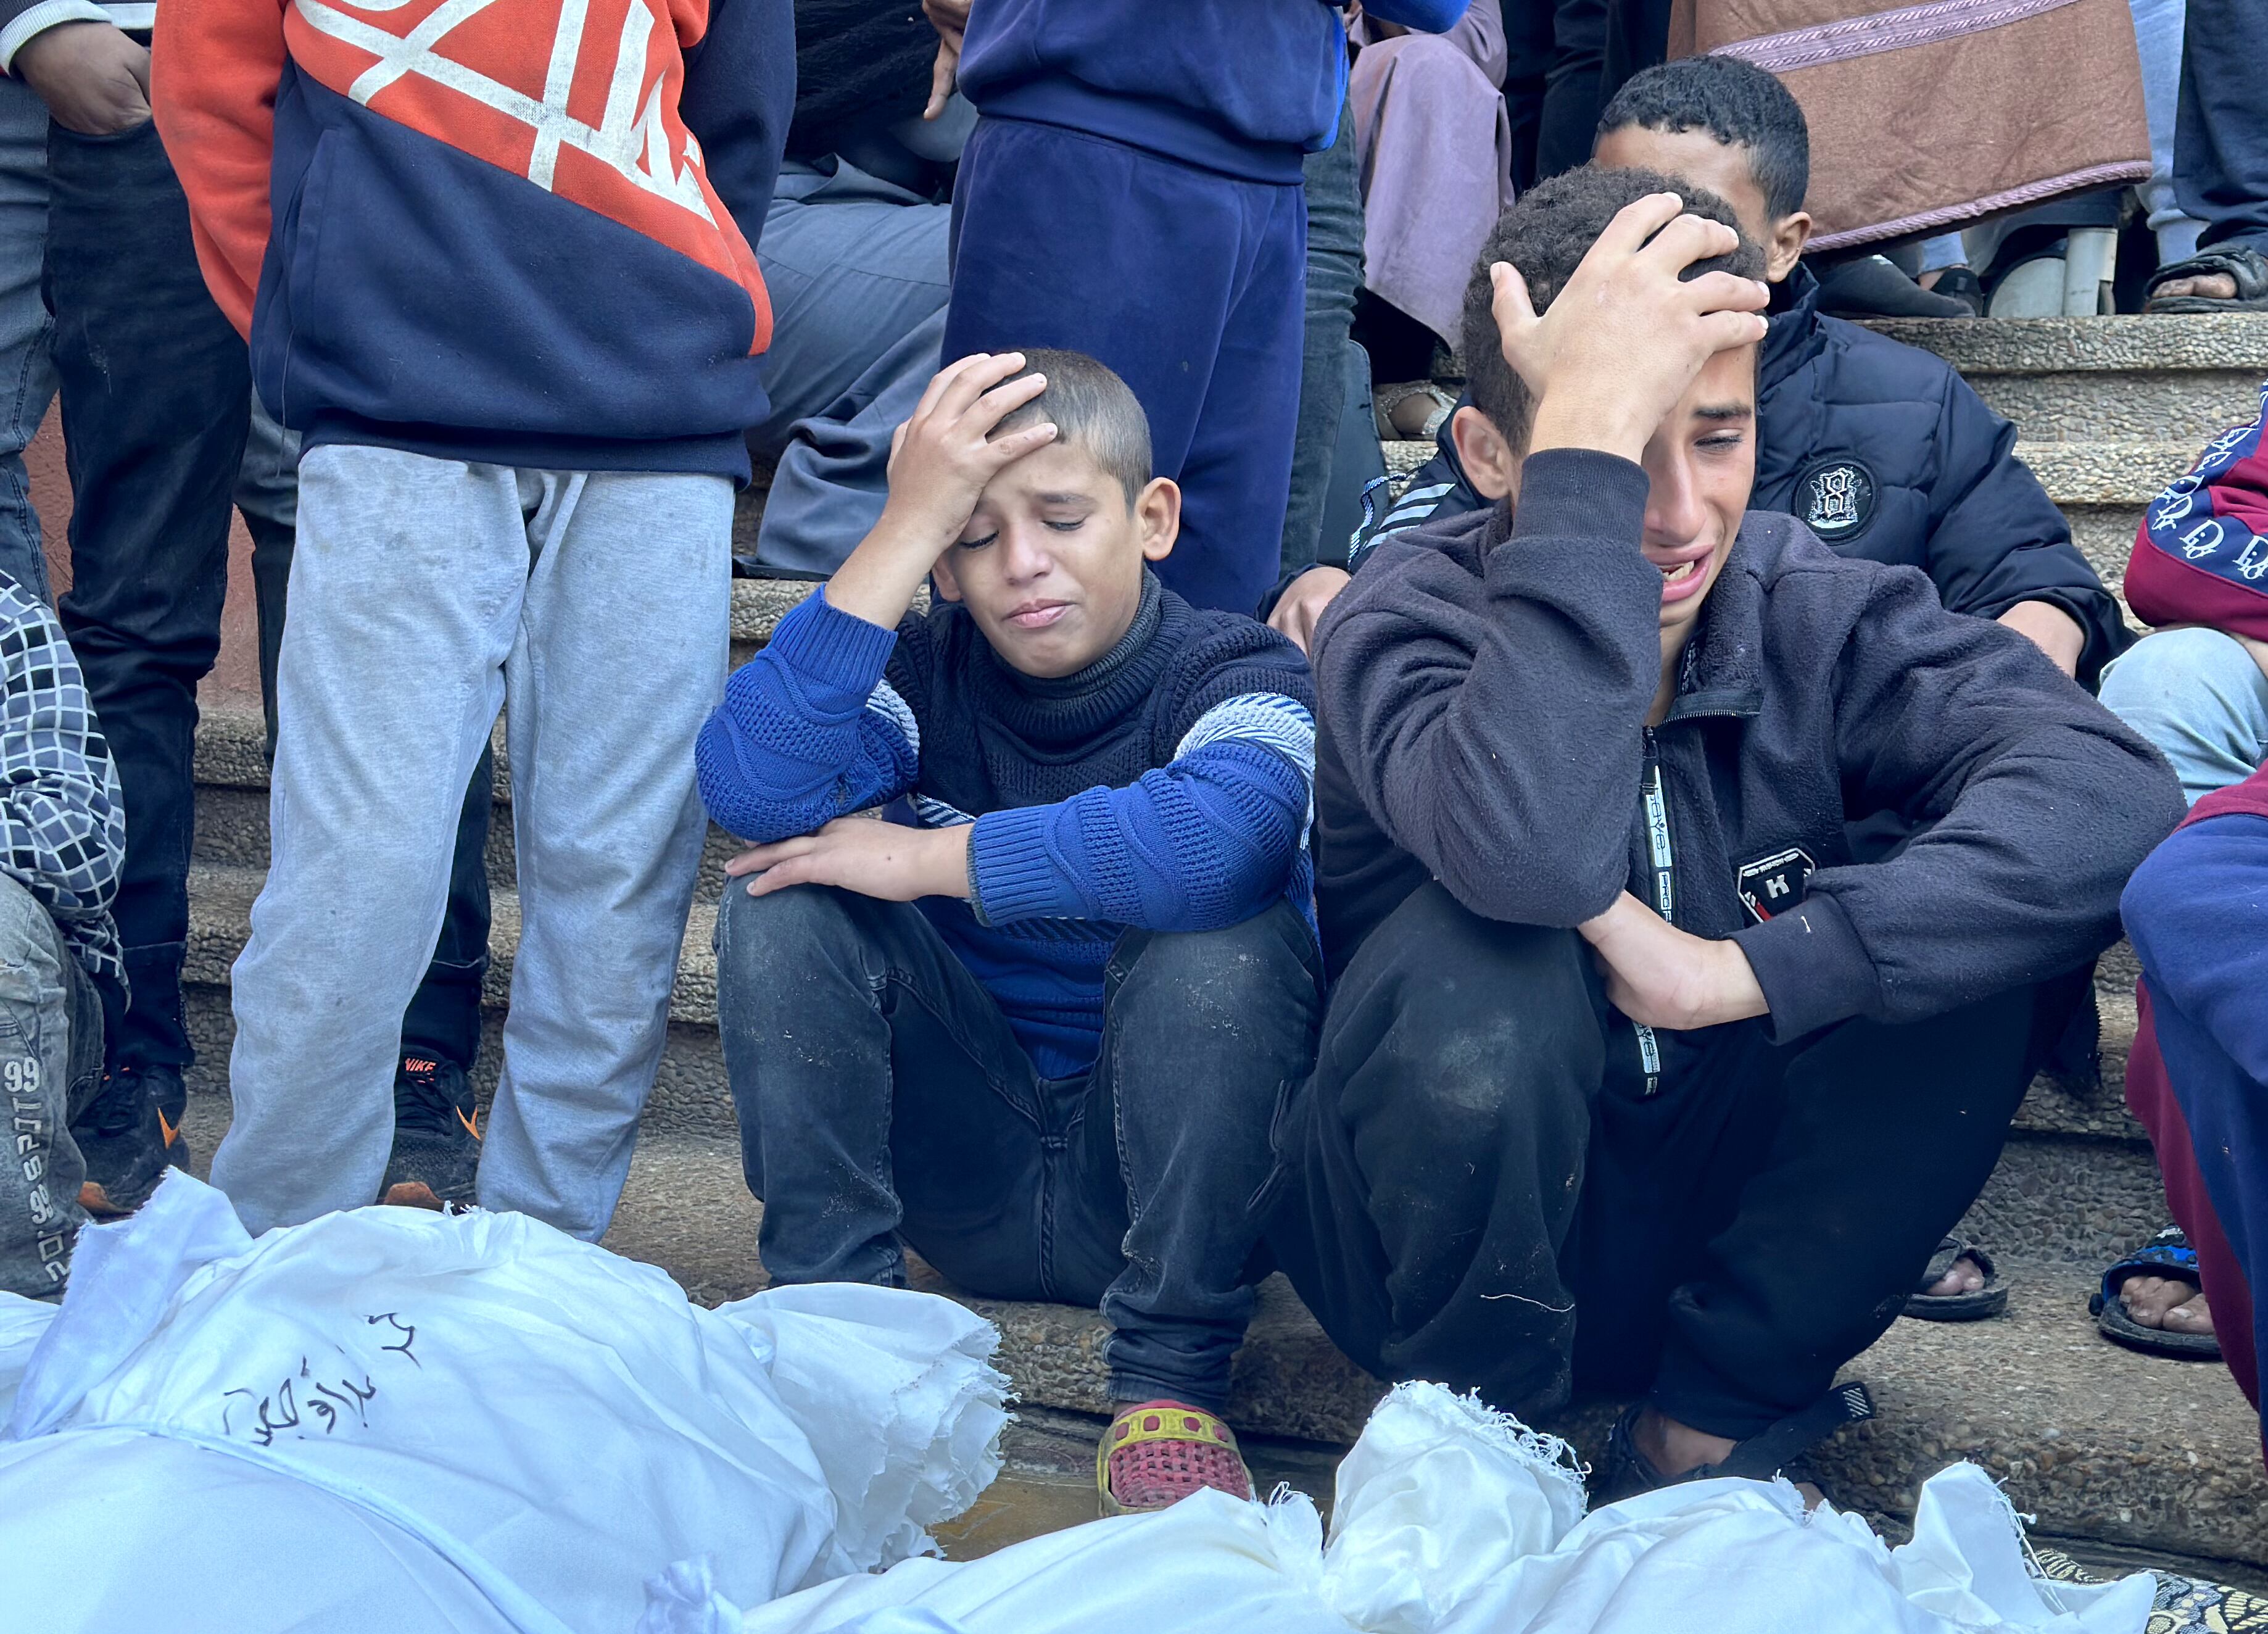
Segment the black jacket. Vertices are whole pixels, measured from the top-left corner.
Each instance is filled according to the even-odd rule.
[[[2067,611],[2088,634],[2078,674],[2091,688],[2102,665],[2130,644],[2117,603],[2073,544],[2066,523],[2034,476],[2014,455],[2015,428],[1988,408],[1956,372],[1935,355],[1817,312],[1817,280],[1801,265],[1778,291],[1759,359],[1757,464],[1749,509],[1793,514],[1840,555],[1925,570],[1948,610],[1994,619],[2021,600],[2047,600]],[[1375,539],[1426,520],[1477,511],[1486,504],[1468,482],[1444,425],[1435,457],[1415,475],[1399,499],[1356,535],[1351,556],[1358,566]]]
[[[1947,613],[1919,572],[1841,558],[1784,515],[1750,512],[1703,611],[1667,721],[1643,725],[1658,681],[1660,575],[1639,554],[1646,479],[1631,462],[1593,451],[1552,450],[1528,460],[1517,520],[1501,506],[1388,541],[1328,610],[1317,633],[1319,901],[1328,965],[1335,975],[1401,898],[1431,877],[1474,913],[1505,922],[1566,927],[1598,915],[1626,887],[1691,933],[1741,942],[1769,1002],[1771,1034],[1783,1041],[1852,1016],[1909,1021],[2074,968],[2118,937],[2118,894],[2131,872],[2184,813],[2179,789],[2162,759],[2012,630]],[[1889,861],[1853,864],[1845,824],[1881,812],[1927,828]],[[1646,787],[1658,770],[1662,823],[1647,822]]]

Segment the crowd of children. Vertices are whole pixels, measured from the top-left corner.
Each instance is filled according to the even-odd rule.
[[[2203,806],[2159,858],[2185,790],[2228,784],[2257,766],[2263,513],[2223,475],[2258,452],[2233,435],[2153,511],[2165,620],[2214,627],[2132,640],[2013,439],[1943,364],[1819,313],[1804,245],[1803,117],[1762,70],[1722,58],[1670,63],[1634,78],[1601,121],[1594,162],[1528,190],[1494,226],[1462,294],[1469,390],[1351,570],[1317,569],[1274,596],[1273,628],[1252,616],[1278,577],[1301,373],[1306,154],[1327,149],[1345,107],[1344,25],[1318,0],[1115,8],[928,0],[976,121],[955,190],[949,297],[909,295],[893,336],[941,331],[943,364],[906,407],[883,492],[845,501],[857,543],[727,679],[733,495],[767,401],[766,221],[880,202],[935,259],[936,206],[865,185],[828,193],[876,133],[923,145],[903,120],[836,120],[774,205],[792,95],[786,0],[563,8],[549,30],[484,26],[477,8],[164,0],[142,71],[155,127],[131,136],[174,211],[151,230],[195,246],[200,344],[225,362],[196,400],[236,424],[247,376],[297,462],[297,518],[273,611],[271,861],[233,978],[232,1122],[211,1174],[254,1231],[379,1201],[515,1210],[594,1240],[627,1178],[711,820],[747,847],[718,912],[718,1012],[762,1256],[774,1280],[900,1283],[909,1249],[976,1294],[1099,1306],[1116,1410],[1098,1450],[1104,1496],[1155,1509],[1203,1486],[1249,1494],[1226,1404],[1257,1279],[1279,1267],[1355,1360],[1389,1378],[1433,1378],[1525,1416],[1602,1390],[1635,1402],[1603,1478],[1620,1493],[1705,1474],[1802,1474],[1801,1454],[1870,1406],[1837,1376],[1912,1300],[1973,1306],[1990,1262],[1946,1239],[1994,1167],[2011,1115],[2119,932],[2123,890],[2177,1087],[2220,1061],[2257,1084],[2258,1034],[2198,970],[2183,891],[2233,867],[2257,874],[2258,802]],[[0,1168],[0,1286],[54,1292],[82,1213],[129,1211],[180,1160],[179,938],[122,947],[111,906],[139,865],[166,903],[187,863],[188,719],[125,726],[29,585],[0,588],[0,1071],[17,1154]],[[505,711],[521,916],[500,1074],[483,1132],[466,1077],[489,749]],[[914,394],[895,337],[858,363],[844,421]],[[462,1013],[444,1061],[404,1028],[417,993],[453,982]],[[1376,0],[1375,22],[1448,27],[1453,0]],[[2247,1267],[2250,1191],[2201,1181]],[[828,265],[857,261],[850,218],[799,225]]]

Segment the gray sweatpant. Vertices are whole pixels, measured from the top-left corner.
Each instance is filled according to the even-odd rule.
[[[102,1009],[93,983],[63,941],[46,908],[13,878],[0,874],[0,1100],[7,1104],[9,1143],[0,1164],[0,1290],[33,1297],[60,1295],[67,1277],[75,1236],[85,1218],[76,1201],[85,1170],[68,1127],[99,1089],[103,1054]]]
[[[272,860],[233,978],[232,1129],[216,1153],[212,1175],[253,1233],[373,1201],[389,1154],[400,1018],[439,936],[462,790],[505,703],[522,925],[504,1032],[504,1058],[482,1158],[478,1196],[486,1207],[522,1211],[588,1240],[605,1230],[626,1176],[639,1112],[654,1079],[705,826],[695,784],[694,740],[722,691],[729,643],[731,483],[719,476],[529,470],[449,461],[377,447],[324,445],[300,464],[298,532],[278,675],[279,726],[271,787]]]

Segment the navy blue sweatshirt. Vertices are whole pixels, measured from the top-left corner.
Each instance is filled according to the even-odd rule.
[[[1341,9],[1319,0],[983,0],[972,10],[959,71],[961,89],[983,114],[1064,126],[1246,180],[1299,184],[1303,154],[1330,144],[1344,98],[1348,60]],[[1380,0],[1365,10],[1380,19],[1435,33],[1453,26],[1467,9],[1463,0]]]
[[[1839,558],[1789,517],[1750,512],[1703,609],[1665,722],[1645,725],[1660,679],[1660,574],[1639,553],[1647,480],[1636,464],[1598,452],[1560,449],[1528,459],[1516,519],[1502,506],[1390,539],[1328,610],[1317,630],[1319,887],[1327,962],[1333,972],[1408,892],[1433,877],[1474,913],[1510,923],[1571,927],[1602,913],[1626,887],[1695,935],[1739,941],[1770,1004],[1769,1031],[1781,1041],[1850,1017],[1908,1021],[2077,968],[2118,936],[2118,893],[2135,866],[2182,816],[2182,797],[2164,761],[2013,630],[1946,612],[1920,572]],[[1854,863],[1845,822],[1882,812],[1928,828],[1889,861]],[[1659,773],[1666,834],[1641,820],[1643,784]]]

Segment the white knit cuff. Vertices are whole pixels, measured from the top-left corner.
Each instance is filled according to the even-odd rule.
[[[113,11],[90,0],[40,0],[0,27],[0,70],[12,71],[13,59],[21,48],[37,34],[66,22],[95,21],[122,24]]]

